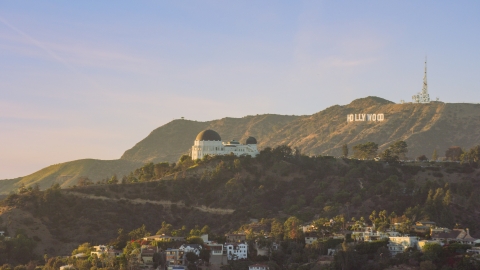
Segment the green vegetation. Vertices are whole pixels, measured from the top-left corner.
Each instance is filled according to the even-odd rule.
[[[353,148],[354,154],[353,152],[353,157],[359,159],[372,159],[376,157],[377,155],[378,148],[378,144],[377,144],[373,142],[367,142],[367,143],[355,145]]]
[[[37,187],[19,186],[17,192],[10,195],[0,204],[27,212],[45,224],[58,242],[80,246],[74,252],[90,249],[92,245],[107,243],[118,248],[136,249],[138,244],[129,241],[153,234],[166,234],[186,237],[189,243],[202,243],[199,235],[208,231],[215,240],[224,241],[223,234],[237,230],[250,231],[246,239],[268,246],[274,241],[282,241],[282,252],[271,254],[273,268],[291,267],[296,269],[318,254],[326,254],[329,247],[343,246],[334,262],[335,267],[346,269],[357,263],[372,260],[381,267],[397,262],[426,261],[439,265],[443,261],[433,256],[423,258],[413,253],[397,258],[382,257],[386,243],[363,244],[351,249],[348,238],[345,245],[329,237],[346,228],[346,222],[352,220],[356,224],[349,229],[355,230],[355,226],[369,220],[382,232],[397,222],[405,224],[397,230],[411,234],[410,225],[420,220],[431,220],[442,226],[451,228],[456,224],[469,228],[473,235],[479,232],[479,217],[473,210],[480,206],[476,196],[480,191],[480,184],[476,179],[478,163],[474,161],[461,163],[449,162],[427,167],[397,163],[387,164],[383,162],[318,156],[306,156],[286,145],[273,148],[266,147],[257,157],[216,156],[194,161],[183,155],[176,163],[149,163],[132,171],[120,180],[114,174],[99,183],[84,178],[83,184],[63,191],[58,183],[43,192]],[[322,240],[305,248],[303,233],[298,226],[312,220]],[[241,226],[251,218],[258,218],[271,234],[271,240],[260,240],[254,229]],[[225,216],[199,211],[195,208],[200,206],[234,210],[233,214]],[[126,265],[125,261],[109,262],[99,260],[89,264],[101,268],[107,265]],[[50,267],[61,264],[65,260],[49,258],[45,263]],[[22,243],[36,243],[24,240],[37,236],[21,234]],[[27,264],[29,260],[38,259],[39,254],[15,263]],[[159,201],[166,201],[177,204],[166,206],[153,203]],[[174,243],[157,243],[163,249]],[[448,181],[450,173],[457,173],[453,181]],[[89,197],[101,196],[106,200],[94,200]],[[56,251],[46,250],[49,256],[56,255]],[[140,198],[144,203],[132,203]],[[69,192],[80,194],[73,197]],[[365,267],[373,267],[368,262]],[[445,175],[438,178],[435,174]],[[261,261],[266,258],[255,258]]]

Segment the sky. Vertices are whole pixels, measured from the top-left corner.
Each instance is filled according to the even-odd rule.
[[[445,102],[480,103],[480,1],[417,1],[411,0],[343,1],[123,1],[0,1],[0,179],[14,178],[27,175],[49,165],[83,158],[116,159],[156,128],[181,117],[199,121],[268,113],[294,115],[309,115],[336,104],[345,105],[355,99],[368,96],[378,96],[395,102],[410,101],[412,95],[421,91],[425,57],[428,57],[428,79],[430,96]]]

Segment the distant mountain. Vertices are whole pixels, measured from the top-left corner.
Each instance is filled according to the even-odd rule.
[[[357,144],[372,141],[380,145],[380,151],[397,140],[407,141],[409,151],[407,157],[414,158],[424,153],[429,158],[435,148],[440,157],[447,148],[454,145],[469,148],[480,143],[480,104],[457,104],[437,102],[426,104],[399,104],[377,97],[367,97],[355,100],[346,106],[334,105],[313,115],[299,116],[276,115],[272,114],[249,116],[241,118],[225,118],[217,120],[202,122],[181,119],[172,121],[154,130],[145,138],[123,154],[120,160],[79,160],[50,166],[28,176],[6,181],[0,181],[0,194],[5,194],[22,184],[29,185],[37,183],[43,188],[48,187],[53,183],[60,183],[63,187],[75,184],[81,175],[96,181],[116,174],[120,177],[148,162],[176,162],[182,154],[188,154],[197,134],[205,129],[212,129],[218,132],[224,141],[235,139],[243,142],[250,136],[256,137],[260,149],[268,146],[273,147],[284,144],[297,148],[303,153],[311,155],[327,155],[340,156],[342,144],[347,144],[350,149]],[[347,122],[347,114],[371,114],[384,113],[385,121]]]

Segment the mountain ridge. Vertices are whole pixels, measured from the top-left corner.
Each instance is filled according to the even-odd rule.
[[[180,119],[174,120],[153,130],[150,134],[129,149],[117,160],[92,162],[88,159],[73,161],[50,166],[24,177],[0,181],[0,194],[5,194],[23,185],[39,184],[42,189],[48,187],[53,183],[59,183],[64,187],[75,184],[79,177],[84,176],[96,181],[117,174],[118,178],[149,162],[176,162],[182,154],[188,154],[196,135],[203,130],[212,129],[218,132],[224,141],[235,139],[243,143],[249,136],[257,137],[259,150],[284,144],[310,155],[327,155],[340,156],[342,145],[347,144],[350,149],[356,144],[372,141],[378,144],[380,152],[398,139],[406,141],[410,150],[407,156],[413,159],[424,154],[429,158],[435,148],[440,156],[450,146],[457,145],[468,148],[480,143],[480,104],[432,102],[428,104],[397,104],[382,98],[371,96],[354,100],[347,105],[334,105],[311,115],[294,116],[273,114],[251,115],[240,118],[227,117],[220,119],[203,122]],[[383,113],[386,119],[381,122],[347,122],[347,114]],[[63,174],[68,177],[59,177]]]

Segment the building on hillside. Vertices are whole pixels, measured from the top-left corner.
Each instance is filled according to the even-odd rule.
[[[179,250],[184,251],[185,254],[191,252],[198,256],[200,255],[200,251],[202,250],[202,246],[198,244],[184,244],[179,247]]]
[[[118,257],[122,255],[122,251],[120,250],[116,250],[111,247],[103,245],[97,245],[99,246],[94,246],[95,251],[93,251],[92,250],[91,255],[96,255],[99,259],[104,254],[109,257]]]
[[[184,251],[177,249],[167,249],[165,252],[165,261],[167,266],[170,265],[184,265]]]
[[[254,157],[259,154],[257,147],[257,140],[253,137],[248,137],[244,145],[234,139],[228,142],[222,142],[220,135],[216,132],[212,130],[204,130],[198,134],[195,140],[191,150],[191,154],[192,160],[201,159],[208,155],[212,156],[217,155],[226,155],[233,154],[237,156],[248,155]]]
[[[435,233],[447,233],[451,232],[451,229],[446,228],[442,227],[437,227],[435,228],[431,228],[430,233],[430,235],[433,235]]]
[[[479,242],[480,242],[479,239],[476,239],[470,236],[469,231],[468,229],[464,230],[465,229],[453,229],[452,231],[448,232],[438,232],[432,233],[432,237],[431,235],[432,240],[440,241],[445,243],[454,242],[473,245]]]
[[[224,246],[225,245],[217,243],[211,242],[207,244],[206,245],[206,249],[210,251],[210,258],[209,263],[212,265],[224,265],[228,262],[227,261],[226,249],[224,254]]]
[[[249,266],[249,270],[269,270],[269,266],[264,264],[253,264],[255,265],[251,265]]]
[[[227,260],[232,260],[247,259],[248,247],[249,246],[245,243],[226,243],[224,246],[224,251],[227,255]]]
[[[145,237],[142,239],[148,241],[167,242],[175,242],[173,241],[181,242],[185,242],[185,237],[178,237],[163,235],[156,235],[152,236]]]
[[[236,233],[238,234],[231,233],[233,234],[225,234],[227,242],[241,242],[246,241],[246,234],[240,233]]]
[[[419,241],[418,237],[411,237],[407,236],[405,237],[389,237],[389,242],[387,246],[392,256],[394,256],[399,253],[403,253],[407,248],[416,247],[418,247],[418,241]]]
[[[141,246],[140,255],[140,260],[143,266],[153,266],[154,262],[153,261],[154,254],[158,252],[158,247],[156,247],[148,245],[143,245]]]

